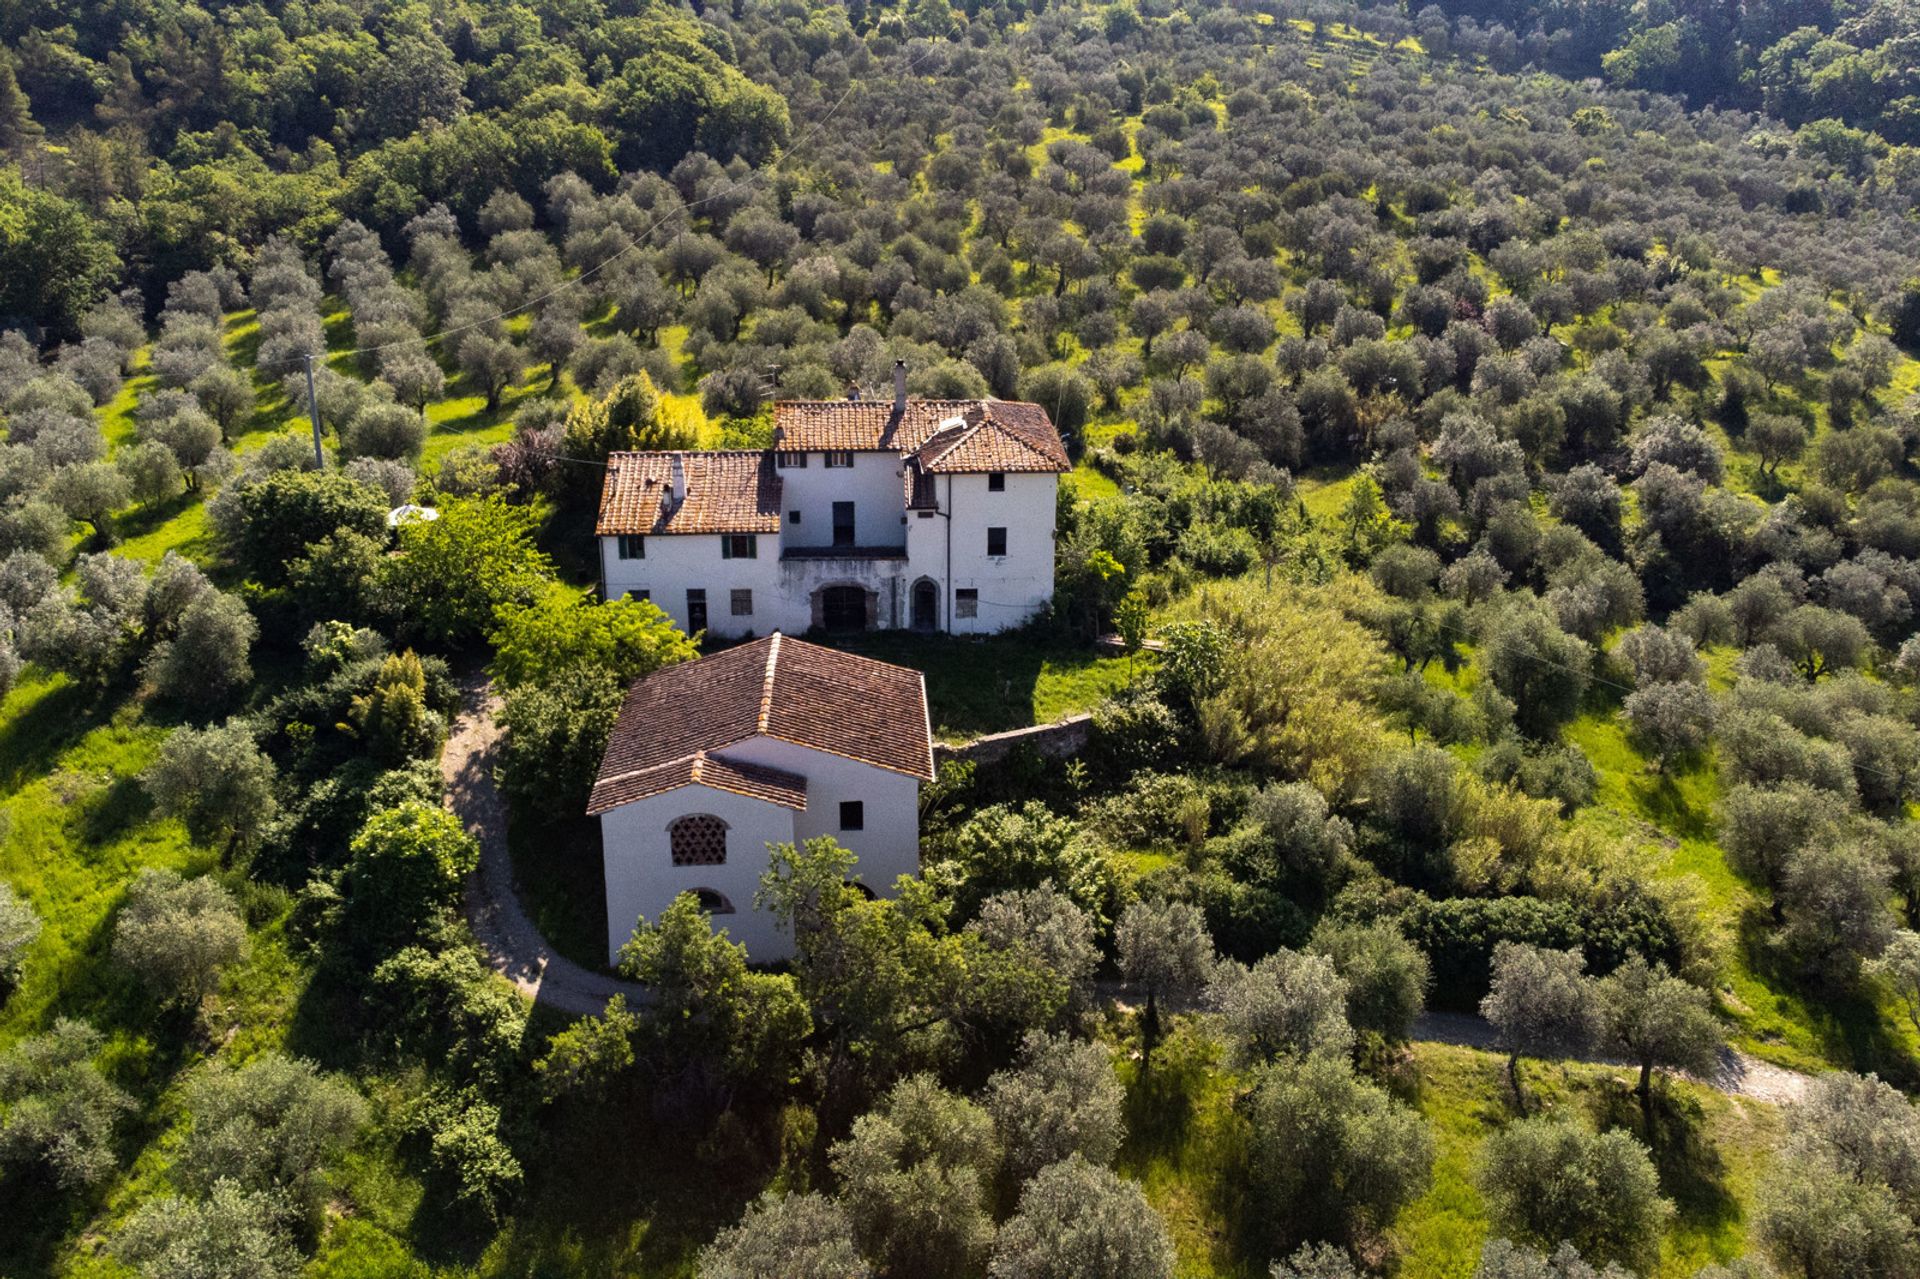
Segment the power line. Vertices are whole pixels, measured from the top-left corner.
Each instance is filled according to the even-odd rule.
[[[490,316],[420,336],[324,354],[325,359],[375,353],[387,349],[417,345],[430,346],[446,338],[488,326],[534,308],[571,289],[641,247],[644,241],[674,216],[733,193],[779,171],[787,161],[802,151],[851,97],[862,82],[856,77],[825,114],[814,121],[798,143],[784,152],[771,166],[753,171],[746,176],[660,216],[608,257],[538,296]],[[903,74],[911,75],[924,60],[932,56],[939,46],[931,42],[909,61]],[[255,365],[255,370],[293,367],[299,361],[291,359],[271,365]]]

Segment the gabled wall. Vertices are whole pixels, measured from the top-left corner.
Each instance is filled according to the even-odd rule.
[[[858,855],[857,877],[877,894],[890,896],[899,875],[918,873],[918,779],[771,738],[753,738],[725,749],[726,758],[775,768],[807,778],[808,805],[804,813],[701,785],[690,785],[615,808],[601,815],[610,963],[615,960],[640,915],[655,921],[679,893],[705,887],[724,894],[737,911],[715,918],[714,923],[747,947],[751,960],[765,964],[792,956],[791,940],[767,913],[753,909],[753,897],[769,864],[767,845],[830,835]],[[667,825],[680,815],[710,813],[729,824],[725,865],[673,867]],[[838,824],[840,800],[861,800],[865,806],[863,831],[842,832]]]

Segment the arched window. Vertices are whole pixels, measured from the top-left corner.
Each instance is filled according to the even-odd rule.
[[[725,895],[708,888],[695,888],[694,892],[701,910],[710,915],[721,915],[735,913],[735,908]]]
[[[668,825],[672,864],[676,866],[715,865],[723,864],[726,859],[726,824],[717,817],[705,814],[691,814],[676,819]]]

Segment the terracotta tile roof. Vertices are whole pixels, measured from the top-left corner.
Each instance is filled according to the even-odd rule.
[[[831,450],[919,452],[939,435],[952,434],[954,440],[941,450],[941,471],[1063,471],[1071,469],[1065,446],[1044,409],[1037,404],[996,400],[909,400],[898,414],[890,400],[856,401],[786,401],[775,403],[775,443],[783,449],[820,451]]]
[[[782,482],[767,451],[643,452],[612,453],[609,459],[595,535],[638,534],[651,535],[779,532],[781,516]],[[672,504],[673,468],[677,459],[685,476],[685,499],[676,507]]]
[[[684,785],[697,784],[803,811],[806,807],[806,779],[798,775],[697,751],[693,754],[652,767],[613,776],[602,776],[595,784],[587,806],[588,815],[596,815],[623,804],[661,794]]]
[[[654,794],[690,782],[694,756],[706,756],[705,770],[715,768],[714,754],[748,738],[766,736],[926,780],[934,777],[923,679],[919,672],[776,634],[695,661],[666,668],[636,683],[629,691],[612,732],[588,810],[593,813],[643,796],[628,789],[655,786],[657,770],[668,780],[645,793]]]

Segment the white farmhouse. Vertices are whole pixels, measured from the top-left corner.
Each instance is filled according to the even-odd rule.
[[[766,846],[830,835],[858,855],[858,880],[873,891],[889,891],[901,874],[918,873],[918,787],[934,775],[923,678],[918,672],[775,634],[692,662],[666,668],[634,684],[619,713],[587,810],[601,819],[610,959],[615,959],[641,915],[654,921],[679,894],[691,891],[758,963],[790,957],[792,940],[752,900],[769,860]]]
[[[893,402],[860,400],[776,403],[774,447],[765,451],[629,452],[610,456],[597,526],[605,594],[650,599],[687,631],[734,637],[776,631],[906,629],[966,634],[996,632],[1021,624],[1048,606],[1053,590],[1057,479],[1070,465],[1060,436],[1041,406],[1004,400],[908,400],[899,366]]]

